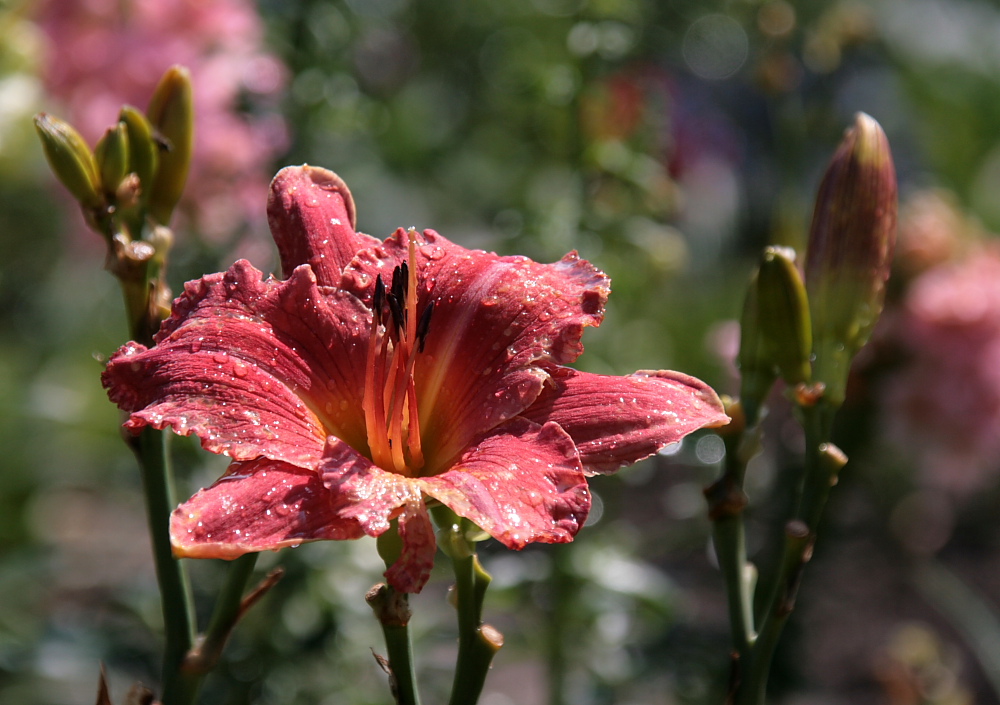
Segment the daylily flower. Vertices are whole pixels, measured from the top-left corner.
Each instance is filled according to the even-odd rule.
[[[572,252],[555,264],[464,249],[432,231],[398,230],[384,242],[355,231],[354,203],[344,183],[328,170],[305,166],[284,168],[273,181],[267,212],[287,279],[266,278],[246,261],[186,285],[150,349],[130,342],[113,355],[102,378],[112,400],[131,415],[125,426],[134,432],[147,425],[199,436],[205,449],[234,459],[225,476],[181,505],[172,515],[172,540],[178,556],[224,558],[316,540],[379,536],[397,519],[403,553],[385,574],[390,585],[404,592],[418,592],[427,580],[436,550],[427,504],[440,501],[513,550],[534,542],[569,542],[583,524],[591,504],[585,476],[606,473],[643,458],[699,428],[727,422],[716,394],[704,383],[678,372],[650,371],[619,377],[585,373],[563,366],[580,356],[582,330],[600,324],[609,288],[609,278]]]

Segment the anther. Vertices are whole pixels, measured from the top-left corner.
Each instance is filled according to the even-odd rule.
[[[393,321],[397,333],[404,330],[405,319],[403,310],[400,305],[400,301],[395,294],[389,294],[386,298]]]
[[[400,265],[398,265],[394,268],[391,286],[391,294],[396,298],[398,303],[402,306],[405,302],[407,279],[407,266],[405,261]]]
[[[435,303],[432,299],[426,306],[422,313],[416,329],[416,338],[418,342],[418,352],[422,353],[424,350],[426,336],[428,332],[430,323],[434,308]]]
[[[386,293],[385,286],[383,281],[381,275],[377,275],[372,305],[373,317],[375,325],[379,325],[382,321],[382,309],[385,303]]]

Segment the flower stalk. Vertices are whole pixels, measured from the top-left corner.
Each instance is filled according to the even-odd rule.
[[[794,252],[768,247],[748,290],[743,312],[740,360],[744,404],[729,403],[726,410],[736,421],[723,433],[727,454],[722,477],[706,490],[718,559],[726,585],[735,657],[734,678],[726,701],[735,705],[764,705],[770,667],[781,634],[795,606],[802,574],[811,557],[829,494],[848,458],[831,442],[835,417],[844,400],[850,361],[866,342],[881,311],[895,237],[896,199],[895,173],[884,132],[872,118],[859,114],[836,152],[821,185],[813,217],[804,282],[794,264]],[[746,554],[743,512],[748,500],[743,487],[747,463],[760,444],[760,408],[772,382],[780,376],[786,383],[805,434],[805,456],[791,516],[786,521],[780,554],[770,593],[757,614],[752,611],[755,571]]]

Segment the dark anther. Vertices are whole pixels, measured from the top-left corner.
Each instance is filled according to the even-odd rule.
[[[405,297],[407,285],[406,279],[408,275],[406,262],[394,267],[393,276],[391,287],[391,292],[396,298],[401,307],[405,306]]]
[[[399,301],[394,294],[389,294],[386,298],[396,331],[400,331],[404,329],[405,320],[403,311]]]
[[[418,352],[423,352],[426,338],[434,308],[435,301],[431,300],[427,305],[421,315],[416,330],[416,336],[418,343]]]
[[[385,303],[386,294],[384,284],[381,275],[377,275],[372,305],[374,324],[379,325],[382,321],[382,310]]]

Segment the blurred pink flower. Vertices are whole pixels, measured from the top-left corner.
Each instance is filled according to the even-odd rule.
[[[902,351],[905,361],[901,369],[887,379],[880,398],[888,436],[903,449],[911,453],[925,484],[962,496],[991,484],[1000,472],[1000,273],[1000,247],[983,245],[960,260],[935,266],[914,280],[901,305],[889,314],[882,336]]]
[[[194,159],[183,209],[198,231],[214,240],[235,234],[259,208],[266,196],[272,161],[287,143],[286,127],[278,113],[247,114],[239,110],[240,101],[249,96],[251,104],[263,108],[276,99],[286,80],[286,70],[279,60],[262,49],[263,26],[250,0],[41,0],[37,20],[48,43],[42,76],[48,92],[65,102],[66,116],[92,144],[115,119],[123,102],[145,109],[157,82],[169,65],[182,64],[191,71],[195,90],[196,136]]]

